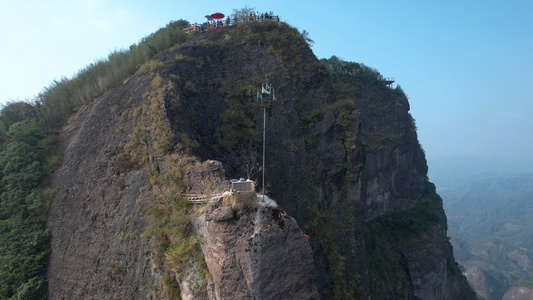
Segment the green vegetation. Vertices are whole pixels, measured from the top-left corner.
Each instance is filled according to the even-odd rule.
[[[367,252],[369,256],[371,282],[373,292],[372,297],[384,297],[384,294],[391,293],[388,289],[391,280],[398,284],[408,284],[410,280],[410,271],[407,259],[402,250],[410,247],[410,244],[426,244],[430,247],[423,253],[418,254],[430,257],[435,255],[431,248],[440,234],[432,235],[432,233],[444,231],[442,224],[445,224],[445,216],[442,210],[441,198],[435,193],[434,184],[427,183],[426,190],[420,202],[413,203],[409,209],[378,217],[373,223],[367,224],[366,240]],[[461,299],[476,299],[475,292],[466,284],[466,279],[459,270],[458,264],[449,257],[447,258],[448,276],[458,279],[461,287],[460,291]],[[390,278],[390,274],[395,274],[396,278]],[[390,298],[390,295],[385,298]]]
[[[403,248],[407,248],[409,241],[418,241],[435,239],[427,234],[435,227],[441,227],[445,220],[440,197],[435,192],[435,188],[433,184],[427,183],[425,192],[422,198],[416,201],[412,201],[408,209],[396,211],[379,217],[371,223],[366,224],[366,234],[365,238],[367,251],[369,258],[370,272],[372,288],[373,293],[372,298],[382,298],[387,294],[385,298],[389,298],[393,296],[392,291],[388,288],[390,279],[396,282],[403,282],[403,284],[408,284],[408,276],[409,272],[406,259],[401,250]],[[389,278],[389,274],[396,274],[394,279]]]
[[[347,62],[333,55],[330,59],[321,59],[322,62],[325,63],[329,72],[332,83],[340,83],[338,82],[348,83],[357,88],[365,86],[375,86],[385,87],[386,85],[382,77],[378,71],[363,64],[352,62]]]
[[[332,55],[330,59],[321,59],[329,71],[331,80],[337,99],[343,100],[346,104],[350,103],[359,110],[363,110],[369,112],[363,116],[361,124],[362,141],[365,146],[365,150],[372,152],[378,151],[384,147],[398,143],[407,138],[411,139],[410,135],[416,132],[416,128],[414,120],[408,112],[409,106],[406,96],[400,87],[392,88],[388,87],[384,78],[378,71],[358,63],[344,61]],[[382,117],[377,117],[378,113]]]
[[[53,136],[41,128],[36,120],[29,117],[18,122],[3,111],[0,117],[0,124],[7,124],[8,130],[0,154],[0,290],[0,298],[7,299],[13,297],[17,299],[42,299],[46,294],[46,268],[49,252],[49,233],[45,228],[47,214],[54,191],[44,188],[41,183],[58,165],[60,159]],[[25,104],[15,103],[7,106],[5,112],[13,111],[14,106],[24,109],[30,108]]]
[[[257,162],[258,159],[257,154],[260,147],[260,132],[256,129],[257,121],[254,116],[254,111],[260,111],[255,103],[251,101],[256,95],[257,83],[265,79],[252,77],[244,79],[235,70],[235,62],[226,61],[225,68],[226,76],[220,80],[219,95],[223,98],[226,108],[219,116],[220,125],[216,130],[214,136],[215,142],[214,149],[219,153],[229,153],[234,152],[244,158],[234,160],[234,164],[233,168],[230,172],[242,173],[244,166],[242,161],[252,161]]]
[[[139,70],[139,66],[143,66],[140,72],[153,72],[161,66],[160,62],[148,60],[154,55],[175,45],[187,41],[193,35],[184,35],[180,30],[187,22],[182,20],[171,23],[127,50],[116,51],[110,54],[107,60],[94,63],[81,70],[71,79],[64,78],[53,83],[37,96],[33,103],[21,102],[9,103],[0,111],[0,282],[0,299],[46,299],[47,287],[45,275],[49,252],[49,233],[45,227],[50,204],[55,192],[45,188],[46,180],[61,162],[61,156],[56,143],[58,129],[76,109],[91,102],[109,89],[119,84]],[[164,140],[158,147],[164,148],[169,146]]]
[[[245,213],[253,211],[257,209],[258,205],[256,192],[240,192],[230,196],[224,196],[223,203],[225,205],[231,206],[234,212],[240,211],[244,214]]]
[[[397,239],[402,239],[425,230],[428,225],[433,224],[442,224],[446,221],[442,209],[442,201],[438,195],[426,193],[427,196],[413,202],[410,208],[405,210],[400,210],[381,216],[376,220],[377,228],[384,233],[389,234]]]
[[[335,237],[333,230],[329,221],[322,217],[315,216],[312,222],[312,226],[318,229],[318,238],[320,246],[323,250],[325,252],[328,263],[333,284],[333,291],[336,299],[349,299],[351,292],[347,283],[344,267],[344,259],[340,253],[338,242]]]
[[[303,61],[304,57],[301,52],[309,48],[305,40],[299,32],[294,28],[280,28],[278,26],[266,32],[265,37],[269,44],[268,54],[272,55],[278,59],[288,74],[289,78],[294,80],[298,78],[303,80],[304,78],[305,71],[309,71],[310,66],[309,66]]]
[[[533,217],[533,208],[530,204],[533,197],[533,188],[531,184],[533,177],[530,173],[522,175],[501,175],[486,179],[474,178],[466,179],[463,184],[441,191],[448,219],[449,228],[448,233],[453,241],[455,258],[467,267],[477,265],[487,278],[487,284],[490,288],[490,299],[500,299],[512,286],[533,287],[533,273],[530,267],[533,256],[533,225],[531,221]],[[490,267],[484,268],[474,262],[484,261]]]
[[[248,20],[250,13],[254,13],[255,11],[255,7],[249,7],[246,5],[241,9],[233,9],[233,13],[231,16],[234,20],[235,18],[238,20]]]
[[[110,54],[106,61],[100,61],[93,63],[81,70],[71,79],[64,78],[60,81],[55,81],[42,93],[38,95],[36,102],[37,109],[40,117],[46,125],[57,127],[71,114],[74,109],[91,102],[109,89],[119,84],[132,75],[142,66],[141,71],[145,72],[158,66],[157,62],[145,63],[156,54],[177,44],[185,42],[193,36],[181,33],[181,28],[188,24],[184,19],[170,23],[153,34],[141,40],[139,44],[133,45],[127,50],[117,50]]]
[[[164,96],[161,90],[164,82],[160,75],[153,73],[149,75],[153,77],[150,90],[144,95],[144,100],[141,106],[130,112],[135,124],[131,141],[125,148],[126,153],[131,154],[132,159],[146,168],[155,199],[145,207],[149,224],[143,235],[144,240],[149,242],[155,250],[155,260],[159,267],[166,266],[190,282],[201,283],[189,287],[196,297],[203,297],[208,273],[204,258],[201,252],[198,238],[193,234],[190,222],[189,211],[189,203],[187,199],[178,195],[183,194],[186,188],[185,175],[186,171],[195,165],[199,159],[188,154],[187,148],[179,154],[171,153],[173,149],[171,139],[165,129],[163,117],[166,115],[164,111]],[[167,279],[161,283],[165,292],[170,299],[179,299],[178,287],[170,283]],[[143,113],[134,113],[139,110]],[[159,170],[168,170],[163,173]]]

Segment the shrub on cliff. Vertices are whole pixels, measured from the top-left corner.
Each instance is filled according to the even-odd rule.
[[[236,192],[231,195],[232,196],[226,195],[223,200],[224,205],[230,205],[234,211],[240,211],[247,212],[255,210],[258,206],[257,194],[254,192]]]

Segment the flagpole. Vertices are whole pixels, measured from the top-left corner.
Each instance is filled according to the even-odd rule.
[[[261,92],[260,94],[258,91],[258,100],[261,99],[261,103],[263,104],[263,159],[262,174],[263,172],[262,181],[262,194],[263,192],[262,200],[264,203],[265,195],[265,164],[266,142],[266,107],[265,100],[262,96],[261,93],[264,93],[269,94],[271,98],[271,100],[276,100],[274,95],[273,97],[273,91],[271,91],[271,87],[268,83],[268,78],[267,81],[267,88],[266,90],[263,84],[261,88]]]
[[[266,127],[266,107],[267,106],[263,105],[264,112],[263,133],[263,172],[262,181],[263,197],[262,201],[264,202],[265,194],[265,145]]]

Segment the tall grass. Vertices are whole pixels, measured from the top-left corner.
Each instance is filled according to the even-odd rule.
[[[132,45],[128,50],[116,50],[110,54],[106,60],[97,61],[80,70],[72,79],[64,78],[54,81],[37,96],[36,104],[41,122],[53,128],[60,126],[73,110],[92,101],[136,72],[142,65],[156,54],[190,39],[191,35],[184,34],[180,29],[189,23],[184,20],[171,22],[165,27],[144,38],[137,44]]]

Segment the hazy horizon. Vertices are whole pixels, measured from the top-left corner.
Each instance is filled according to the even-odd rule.
[[[468,181],[492,178],[503,178],[511,176],[517,176],[529,174],[533,174],[533,161],[524,161],[519,158],[513,157],[483,156],[478,156],[458,155],[456,156],[446,156],[435,158],[432,160],[428,160],[428,173],[429,181],[434,183],[438,189],[448,188],[462,184]]]

